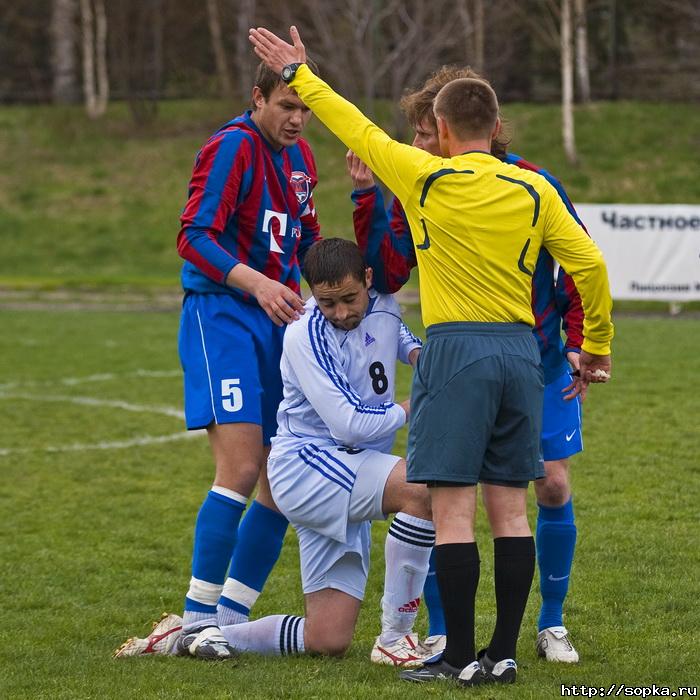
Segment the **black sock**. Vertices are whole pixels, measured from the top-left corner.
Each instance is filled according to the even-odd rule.
[[[435,549],[435,565],[438,584],[444,613],[447,636],[447,644],[442,658],[450,665],[460,669],[475,660],[474,623],[475,617],[474,613],[476,593],[479,581],[480,563],[477,544],[474,542],[437,545]]]
[[[515,659],[517,642],[521,624],[534,575],[535,561],[535,552],[534,537],[503,537],[494,539],[494,571],[497,615],[494,633],[488,648],[488,658],[496,662],[507,658]]]

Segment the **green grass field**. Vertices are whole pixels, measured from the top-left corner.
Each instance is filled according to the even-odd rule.
[[[367,659],[378,627],[384,524],[375,525],[373,568],[354,643],[345,660],[244,657],[236,664],[209,664],[178,658],[111,660],[110,653],[127,635],[145,635],[162,610],[179,611],[188,580],[193,520],[213,473],[205,437],[184,437],[176,340],[177,312],[145,313],[57,309],[0,311],[0,468],[1,472],[0,587],[3,605],[0,651],[0,698],[388,698],[461,697],[464,691],[451,686],[413,687],[398,682],[392,669],[372,666]],[[469,690],[473,698],[560,697],[560,685],[699,685],[697,661],[700,609],[697,602],[700,555],[698,540],[700,488],[698,405],[700,390],[700,323],[691,319],[618,317],[614,382],[593,388],[585,407],[586,450],[573,461],[579,543],[566,619],[583,661],[577,666],[550,665],[536,659],[533,646],[538,600],[533,588],[519,648],[520,675],[517,686]],[[279,612],[302,613],[296,540],[290,532],[280,561],[254,611],[256,616]],[[477,617],[478,644],[487,642],[493,618],[491,543],[480,516],[482,574]],[[406,316],[415,331],[422,328],[415,310]],[[407,393],[408,372],[401,373],[399,395]],[[406,448],[403,434],[396,449]]]
[[[156,122],[135,130],[123,104],[112,104],[105,120],[90,122],[80,108],[0,107],[0,229],[3,245],[0,268],[0,571],[3,612],[0,633],[0,698],[374,698],[462,697],[456,687],[415,688],[398,682],[394,670],[372,666],[367,659],[378,628],[385,523],[374,526],[374,566],[354,643],[345,660],[243,658],[237,665],[159,658],[112,661],[110,653],[128,635],[145,635],[162,610],[179,611],[188,580],[194,516],[214,474],[206,438],[183,431],[181,385],[177,348],[177,283],[180,265],[174,246],[194,153],[214,128],[241,110],[224,102],[174,101],[161,104]],[[697,397],[700,393],[700,324],[693,313],[680,317],[617,317],[613,383],[592,390],[585,408],[586,449],[573,463],[579,542],[566,619],[583,660],[577,667],[548,665],[534,658],[537,591],[531,596],[519,651],[520,677],[516,688],[471,689],[474,698],[560,697],[561,684],[698,685],[698,628],[700,437]],[[505,105],[513,133],[512,149],[559,176],[575,202],[698,203],[696,105],[620,103],[578,108],[576,123],[581,166],[567,166],[560,143],[557,106]],[[321,179],[315,197],[325,235],[350,236],[351,208],[343,147],[314,121],[308,133],[316,154]],[[254,613],[302,612],[296,543],[291,531],[280,561]],[[493,617],[491,544],[481,516],[482,581],[477,618],[478,644],[487,642]],[[406,317],[416,332],[422,329],[415,308]],[[399,396],[408,393],[407,371],[399,375]],[[396,450],[405,451],[405,434],[400,434]],[[426,631],[422,612],[418,631]]]
[[[133,284],[174,286],[180,268],[174,245],[195,153],[216,127],[239,113],[241,106],[212,101],[176,101],[161,103],[157,120],[145,128],[133,127],[124,104],[112,104],[105,119],[90,122],[80,108],[4,106],[0,111],[0,228],[3,238],[3,253],[0,257],[0,285]],[[574,202],[667,203],[700,203],[700,179],[696,178],[699,134],[696,125],[696,104],[600,103],[577,110],[576,124],[581,166],[574,168],[566,163],[561,145],[559,107],[548,105],[505,105],[503,109],[513,135],[512,150],[533,161],[544,165],[561,179]],[[307,134],[315,152],[320,175],[315,200],[325,235],[351,236],[350,178],[345,174],[344,147],[316,121],[312,120]]]

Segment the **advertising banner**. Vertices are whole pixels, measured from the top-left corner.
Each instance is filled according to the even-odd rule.
[[[700,205],[660,205],[576,204],[576,209],[591,236],[603,252],[608,268],[613,299],[648,300],[675,302],[700,300]]]

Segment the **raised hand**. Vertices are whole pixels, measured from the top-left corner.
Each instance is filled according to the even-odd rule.
[[[253,45],[256,55],[270,68],[277,73],[281,73],[283,67],[289,64],[306,62],[306,52],[298,31],[294,25],[290,29],[291,45],[265,28],[250,28],[249,33],[249,40]]]
[[[352,150],[348,150],[346,154],[346,160],[348,171],[352,180],[354,189],[359,190],[366,189],[374,186],[375,182],[372,172],[369,168]]]

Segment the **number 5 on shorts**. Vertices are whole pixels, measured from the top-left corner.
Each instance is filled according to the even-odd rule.
[[[242,409],[243,405],[243,397],[242,392],[239,386],[240,382],[240,379],[236,378],[234,379],[225,379],[221,380],[222,407],[228,412],[236,412]]]

